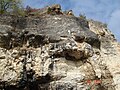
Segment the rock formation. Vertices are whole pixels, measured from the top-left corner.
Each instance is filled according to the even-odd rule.
[[[78,17],[66,15],[62,14],[58,15],[45,14],[38,17],[27,16],[27,17],[16,16],[6,15],[0,15],[0,73],[0,90],[120,90],[120,44],[116,40],[114,36],[108,29],[106,25],[100,22],[92,20],[83,19]]]

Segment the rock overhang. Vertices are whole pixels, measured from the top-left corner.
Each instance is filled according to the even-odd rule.
[[[23,22],[24,20],[22,19],[21,21],[21,17],[16,18],[16,20],[11,20],[12,24],[14,21],[14,25],[11,24],[11,26],[7,28],[10,30],[6,29],[7,26],[2,26],[4,25],[0,26],[5,28],[4,29],[1,29],[0,32],[2,33],[1,37],[9,37],[9,39],[12,38],[16,39],[23,36],[23,38],[26,34],[27,39],[31,38],[35,41],[37,41],[33,39],[35,39],[40,40],[41,43],[41,40],[42,40],[46,42],[47,39],[49,43],[50,42],[56,42],[60,41],[62,37],[70,37],[68,38],[77,37],[81,37],[81,36],[85,37],[85,39],[84,41],[98,48],[100,48],[100,42],[98,37],[94,32],[90,31],[88,25],[84,26],[84,29],[82,25],[83,25],[84,21],[80,22],[82,21],[76,17],[72,16],[58,15],[46,15],[46,16],[38,18],[32,17],[25,18],[25,22]],[[8,35],[6,36],[4,34],[8,33]],[[22,26],[24,26],[23,28],[19,28]],[[12,29],[16,29],[15,31]],[[11,37],[9,36],[12,35]],[[2,39],[1,41],[3,41]],[[26,24],[23,24],[24,23]],[[10,28],[11,27],[13,28]]]

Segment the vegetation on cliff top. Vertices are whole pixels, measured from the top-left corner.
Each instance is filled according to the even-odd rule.
[[[39,16],[47,14],[54,15],[63,15],[74,16],[73,12],[71,11],[73,10],[62,11],[61,6],[59,4],[55,4],[50,6],[47,6],[43,8],[38,9],[30,7],[31,6],[26,6],[26,8],[24,8],[22,4],[22,0],[0,0],[0,14],[5,14],[9,15],[10,13],[10,15],[21,16]],[[78,18],[85,19],[86,19],[86,16],[81,14],[80,13],[80,17]]]
[[[14,12],[15,13],[19,13],[21,11],[22,7],[22,1],[20,0],[0,0],[0,14],[9,13]]]

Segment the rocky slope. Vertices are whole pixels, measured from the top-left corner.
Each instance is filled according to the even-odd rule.
[[[88,20],[73,16],[65,15],[53,15],[48,14],[38,17],[33,16],[23,17],[18,17],[7,15],[1,15],[0,18],[0,76],[0,90],[119,90],[120,88],[120,46],[115,39],[113,34],[109,31],[106,25],[100,22],[92,20]]]

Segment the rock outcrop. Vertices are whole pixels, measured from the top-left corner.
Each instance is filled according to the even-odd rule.
[[[0,90],[93,90],[120,90],[120,77],[119,79],[120,73],[120,46],[117,42],[113,35],[108,29],[106,25],[100,22],[92,20],[83,19],[78,17],[60,14],[59,15],[46,14],[38,17],[32,16],[25,17],[5,15],[0,16],[0,56]]]

